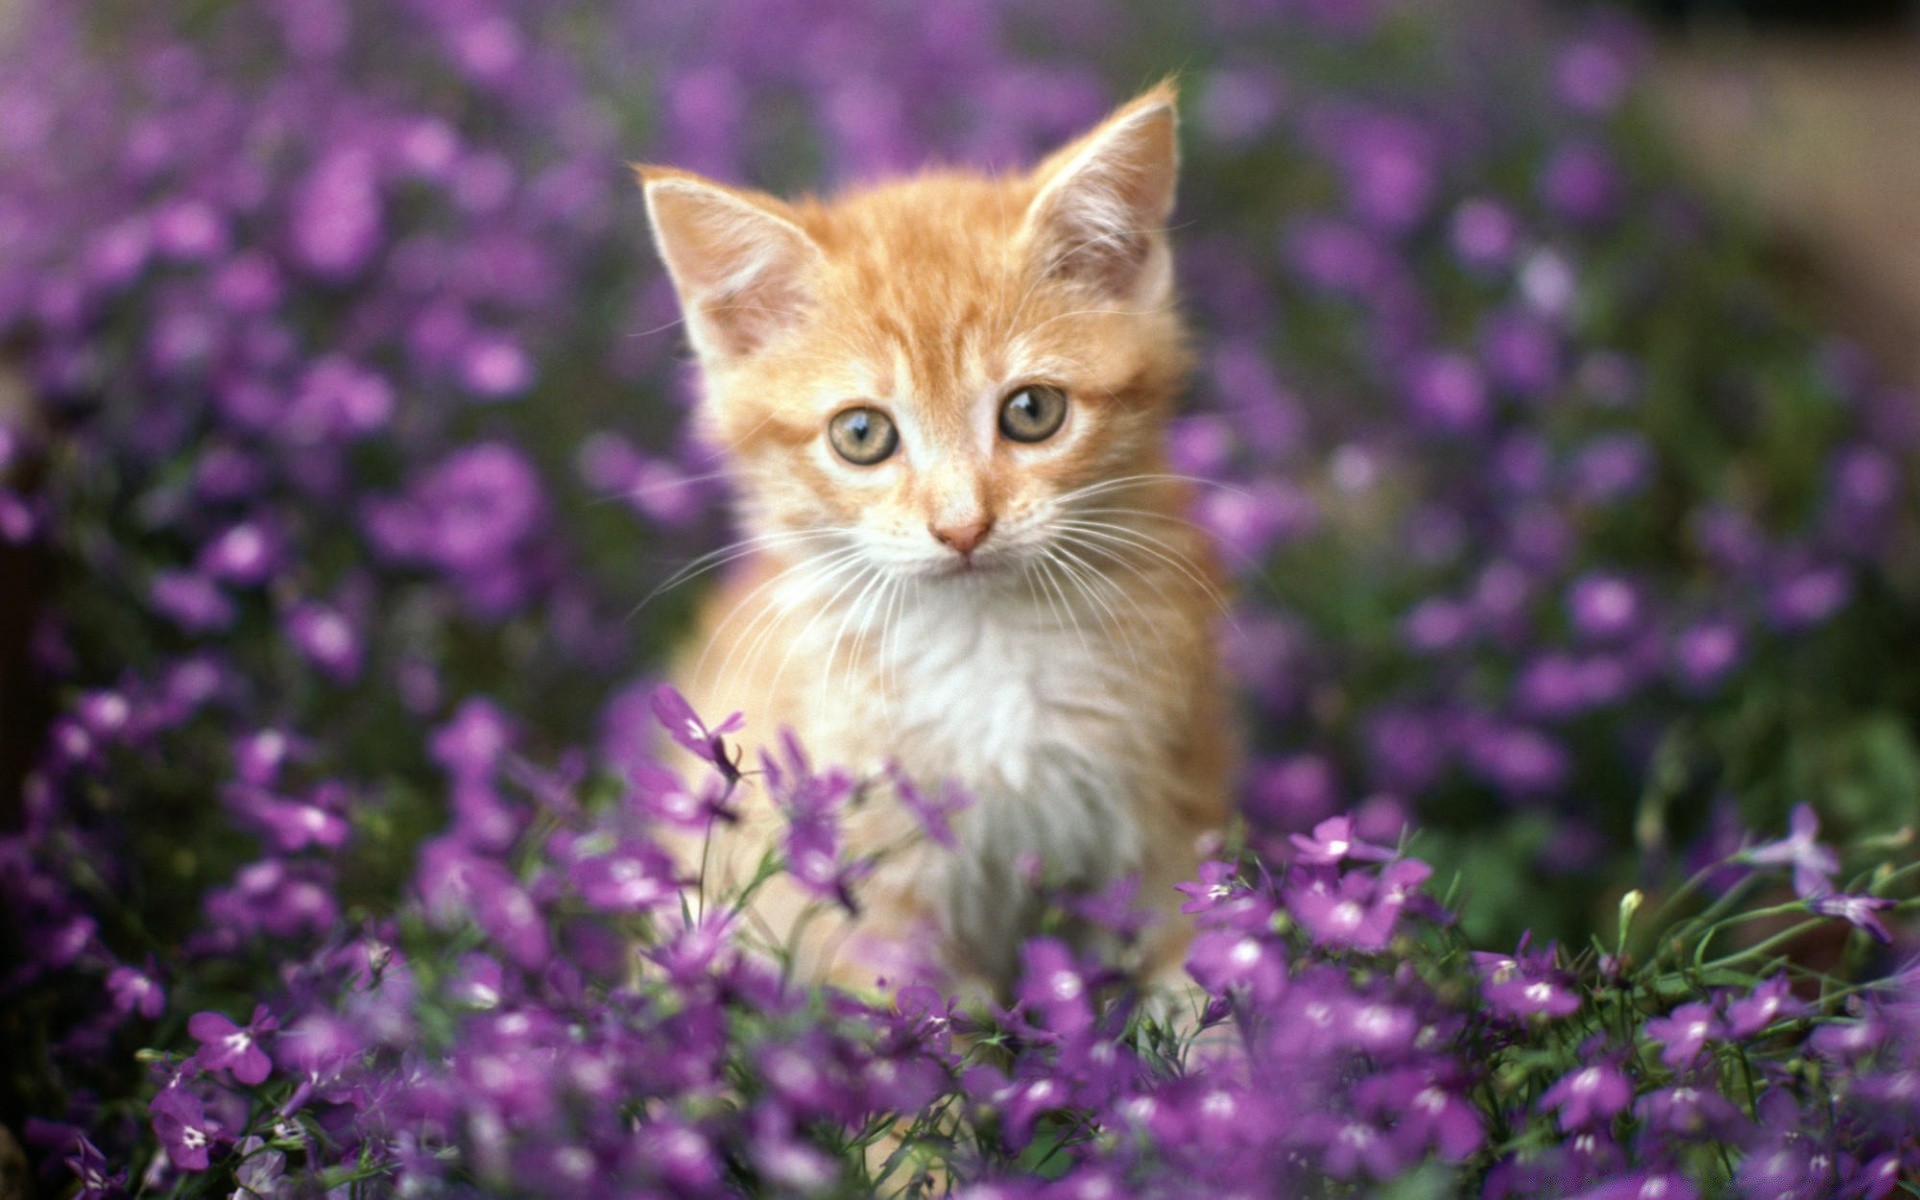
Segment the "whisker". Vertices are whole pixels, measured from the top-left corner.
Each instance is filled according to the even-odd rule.
[[[629,621],[655,599],[670,589],[709,571],[770,547],[842,535],[844,530],[825,528],[793,531],[775,531],[742,539],[701,555],[688,563],[654,588],[627,616]]]
[[[1125,527],[1102,522],[1087,522],[1064,519],[1054,523],[1059,527],[1077,530],[1084,535],[1132,547],[1172,567],[1203,591],[1223,611],[1230,612],[1230,605],[1219,587],[1204,577],[1197,564],[1164,541]]]
[[[791,640],[767,688],[768,694],[777,694],[780,683],[794,656],[807,641],[815,625],[835,612],[846,593],[857,586],[870,585],[871,580],[880,574],[870,563],[860,562],[853,578],[833,593]],[[830,674],[837,647],[830,643],[825,671]]]
[[[1153,472],[1102,480],[1055,496],[1055,503],[1065,506],[1082,499],[1089,499],[1104,493],[1140,483],[1153,482],[1181,482],[1215,488],[1242,496],[1251,496],[1248,492],[1233,485],[1202,477],[1170,472]]]
[[[1117,612],[1108,601],[1094,590],[1092,584],[1101,582],[1125,595],[1124,589],[1094,569],[1064,546],[1056,542],[1048,547],[1048,556],[1056,560],[1066,576],[1090,601],[1099,606],[1104,615],[1103,620],[1113,639],[1118,641],[1127,649],[1136,678],[1144,676],[1134,639],[1127,636],[1127,631]]]
[[[1170,608],[1178,608],[1178,602],[1154,575],[1142,570],[1140,564],[1113,547],[1092,542],[1076,531],[1066,530],[1059,534],[1060,541],[1107,560],[1127,569],[1132,577],[1152,589],[1156,597]],[[1143,625],[1150,630],[1156,625],[1130,593],[1122,588],[1122,593],[1140,613]]]
[[[742,614],[751,611],[752,616],[738,638],[731,642],[716,679],[716,686],[724,685],[729,678],[733,660],[741,648],[765,622],[767,630],[773,628],[785,611],[778,605],[771,603],[756,608],[754,602],[765,592],[808,570],[820,570],[823,582],[830,582],[849,566],[858,555],[859,547],[850,545],[831,552],[819,559],[809,559],[790,565],[755,587],[749,594],[734,605],[709,637],[692,675],[699,679],[713,650],[723,642],[722,633]]]

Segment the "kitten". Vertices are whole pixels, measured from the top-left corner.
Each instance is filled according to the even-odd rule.
[[[1165,428],[1188,367],[1165,230],[1178,170],[1174,94],[1165,84],[1142,95],[1025,175],[1007,178],[943,169],[821,200],[784,201],[665,168],[639,167],[656,241],[676,288],[706,385],[701,419],[728,455],[744,539],[736,573],[710,603],[676,678],[699,712],[743,711],[762,738],[789,726],[817,760],[862,772],[872,785],[844,817],[852,854],[896,847],[858,887],[859,915],[820,916],[817,903],[783,878],[756,892],[750,916],[765,935],[795,946],[804,975],[858,987],[904,980],[910,959],[991,994],[1004,994],[1017,970],[1017,947],[1041,913],[1040,883],[1091,892],[1133,876],[1154,916],[1136,969],[1173,978],[1188,940],[1173,885],[1195,874],[1198,841],[1224,823],[1236,754],[1230,703],[1210,636],[1220,591],[1207,541],[1185,518],[1190,489],[1164,467]],[[739,886],[781,834],[782,818],[765,793],[753,788],[741,821],[686,851],[689,869],[704,862],[708,892]],[[895,769],[930,791],[954,780],[973,798],[954,819],[957,850],[913,838],[918,825],[889,781]]]

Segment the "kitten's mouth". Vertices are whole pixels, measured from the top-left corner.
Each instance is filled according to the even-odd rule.
[[[952,578],[972,576],[996,572],[1004,565],[1004,554],[975,552],[967,554],[954,554],[935,564],[931,571],[936,578]]]

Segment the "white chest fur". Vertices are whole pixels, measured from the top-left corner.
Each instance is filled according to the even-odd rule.
[[[1036,879],[1073,887],[1096,887],[1138,868],[1143,851],[1137,808],[1149,774],[1136,652],[1091,614],[1071,613],[1020,588],[987,585],[929,588],[894,610],[884,625],[865,632],[874,653],[866,687],[842,695],[824,724],[821,757],[844,753],[854,765],[873,768],[890,759],[925,785],[956,779],[973,799],[955,823],[960,849],[937,857],[918,884],[965,957],[991,974],[1003,975],[1013,964],[1002,961],[1037,910]]]

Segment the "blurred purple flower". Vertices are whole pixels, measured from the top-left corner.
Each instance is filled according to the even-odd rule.
[[[1462,355],[1453,353],[1438,353],[1418,359],[1411,370],[1406,388],[1409,406],[1415,419],[1437,429],[1458,433],[1471,432],[1483,426],[1492,414],[1486,384],[1475,362]]]
[[[1568,588],[1566,606],[1572,627],[1584,637],[1596,640],[1609,640],[1624,637],[1638,626],[1645,604],[1640,592],[1631,582],[1618,575],[1606,573],[1593,573],[1579,578]]]
[[[108,973],[106,984],[112,995],[115,1011],[125,1015],[137,1014],[149,1020],[157,1019],[165,1010],[167,1001],[166,992],[150,971],[120,964]]]
[[[1649,1019],[1644,1026],[1645,1035],[1659,1048],[1662,1061],[1671,1069],[1680,1071],[1693,1065],[1704,1051],[1707,1041],[1725,1036],[1727,1032],[1713,1008],[1707,1004],[1692,1003],[1681,1006],[1665,1017]]]
[[[307,602],[295,606],[287,615],[285,623],[288,638],[292,645],[327,677],[340,684],[350,683],[360,675],[363,664],[363,649],[358,632],[345,615],[336,608],[316,602]]]
[[[952,826],[952,818],[972,804],[973,798],[953,780],[943,781],[933,794],[919,787],[895,764],[889,764],[887,772],[900,802],[915,819],[921,829],[934,844],[951,851],[960,847]]]
[[[190,633],[205,633],[223,630],[232,624],[236,615],[233,603],[212,581],[200,574],[182,571],[167,571],[154,576],[149,599],[156,610]]]
[[[1749,995],[1732,1000],[1727,1004],[1725,1017],[1726,1035],[1730,1040],[1741,1040],[1754,1037],[1778,1021],[1802,1015],[1806,1007],[1792,996],[1790,982],[1785,975],[1777,975],[1754,988]]]
[[[1741,861],[1758,866],[1791,866],[1795,893],[1804,900],[1829,895],[1833,890],[1832,877],[1840,868],[1839,856],[1830,848],[1817,842],[1818,818],[1810,804],[1802,803],[1795,806],[1790,816],[1790,832],[1787,838],[1747,849],[1740,854]]]
[[[1511,210],[1497,200],[1482,197],[1465,200],[1454,212],[1451,225],[1450,238],[1454,254],[1471,270],[1490,271],[1505,266],[1512,260],[1519,241],[1519,225]]]
[[[1557,1112],[1561,1128],[1570,1130],[1603,1123],[1627,1108],[1632,1101],[1633,1089],[1629,1080],[1611,1064],[1598,1063],[1578,1068],[1558,1081],[1541,1096],[1539,1107],[1543,1110]]]
[[[1348,859],[1357,861],[1382,862],[1391,860],[1396,853],[1390,848],[1372,845],[1355,837],[1353,818],[1345,816],[1334,816],[1315,825],[1311,838],[1295,833],[1289,838],[1297,853],[1299,863],[1320,865],[1336,865]]]
[[[292,245],[301,264],[321,279],[338,282],[352,278],[368,265],[385,235],[382,205],[371,156],[358,148],[346,147],[319,161],[298,185],[290,215]]]
[[[1868,933],[1873,939],[1884,945],[1892,945],[1893,937],[1877,914],[1896,907],[1897,901],[1890,898],[1859,895],[1824,894],[1808,899],[1808,909],[1819,915],[1837,917]]]
[[[1548,159],[1539,176],[1538,189],[1541,201],[1560,218],[1577,225],[1593,225],[1606,221],[1614,215],[1620,199],[1621,185],[1617,167],[1612,158],[1601,146],[1590,142],[1573,142],[1559,148]]]
[[[1739,662],[1744,648],[1740,630],[1730,623],[1722,621],[1705,621],[1682,630],[1675,637],[1673,653],[1676,672],[1683,686],[1694,691],[1706,691],[1718,684]]]
[[[1188,951],[1186,967],[1197,983],[1214,995],[1223,995],[1230,991],[1241,991],[1256,1005],[1268,1005],[1284,991],[1287,981],[1287,965],[1280,948],[1269,940],[1229,928],[1204,930],[1195,937]]]

